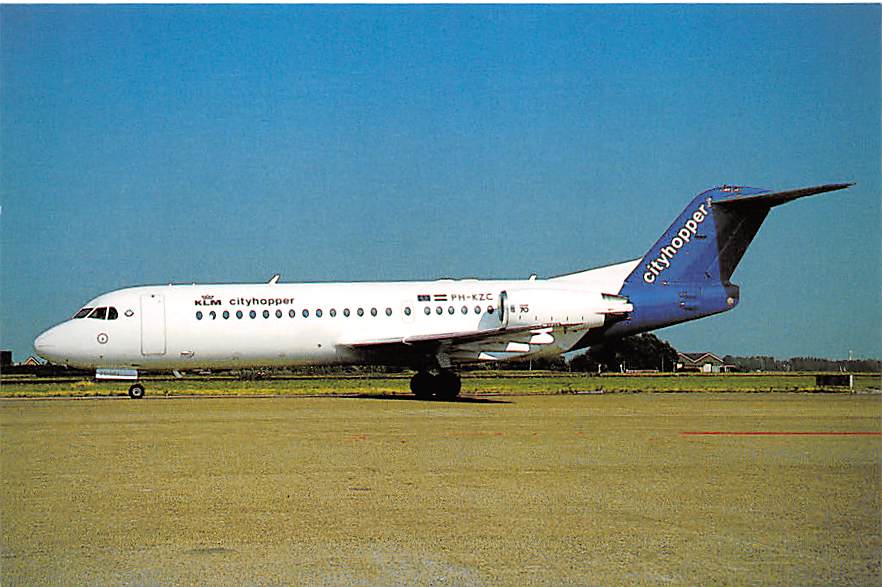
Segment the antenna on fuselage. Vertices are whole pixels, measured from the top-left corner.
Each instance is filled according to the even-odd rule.
[[[280,279],[280,274],[276,273],[271,278],[268,282],[268,284],[277,284]]]

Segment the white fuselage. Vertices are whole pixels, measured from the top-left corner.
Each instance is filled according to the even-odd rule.
[[[566,352],[591,328],[604,325],[601,293],[616,293],[635,262],[627,263],[547,280],[440,280],[426,282],[180,285],[134,287],[110,292],[91,300],[84,308],[109,308],[105,318],[85,316],[68,320],[43,333],[34,343],[39,354],[53,362],[84,368],[119,368],[145,370],[373,363],[412,364],[413,358],[398,353],[366,354],[356,346],[366,342],[400,341],[413,337],[492,331],[500,328],[558,323],[578,324],[582,327],[557,333],[552,344],[535,345],[525,352],[513,353],[519,357]],[[451,354],[452,363],[475,362],[492,356],[464,345]],[[497,353],[492,359],[509,358],[505,353]]]

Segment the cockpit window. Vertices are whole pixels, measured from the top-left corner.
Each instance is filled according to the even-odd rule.
[[[74,319],[77,319],[87,317],[94,319],[109,320],[117,320],[119,315],[116,307],[101,307],[97,308],[85,307],[75,314]]]
[[[107,313],[107,307],[98,307],[100,308],[95,308],[89,316],[89,318],[98,319],[102,320],[106,319]]]

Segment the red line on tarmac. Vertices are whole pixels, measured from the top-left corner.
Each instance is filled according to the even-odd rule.
[[[724,436],[882,436],[882,432],[874,431],[684,431],[679,434],[686,436],[697,436],[701,435]]]

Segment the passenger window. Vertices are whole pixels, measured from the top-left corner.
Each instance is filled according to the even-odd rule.
[[[343,313],[344,317],[349,317],[350,315],[350,311],[348,308],[344,308]]]
[[[256,312],[255,310],[251,310],[249,313],[250,318],[252,319],[256,318]]]
[[[275,313],[276,318],[282,318],[283,314],[281,310],[279,309],[277,309]]]
[[[239,309],[236,313],[236,317],[239,319],[242,319],[243,317],[243,312],[240,310]]]
[[[322,310],[321,309],[317,309],[315,313],[315,314],[317,318],[321,318],[323,314]]]
[[[405,307],[404,309],[404,313],[406,316],[410,316],[412,312],[410,307]]]
[[[229,311],[223,311],[223,313],[222,315],[225,320],[228,319],[229,319],[230,313],[229,315]]]
[[[475,306],[474,310],[475,314],[479,314],[481,313],[481,309],[480,306]]]
[[[309,314],[309,311],[306,309],[305,308],[302,312],[302,316],[305,318],[308,318]]]
[[[290,309],[289,312],[289,317],[291,318],[295,318],[296,316],[296,312],[294,309]]]
[[[392,309],[387,307],[385,311],[385,312],[387,316],[391,316],[392,314]]]
[[[118,317],[118,313],[115,307],[109,307],[108,310],[108,314],[107,319],[110,320],[116,320]]]
[[[361,317],[364,315],[364,311],[362,308],[358,308],[357,310],[357,314],[360,318]]]
[[[329,313],[330,317],[335,317],[336,315],[336,310],[333,308],[329,310]]]
[[[197,320],[201,320],[203,318],[203,314],[201,311],[197,311],[196,314],[196,318]]]
[[[98,319],[102,320],[106,319],[107,307],[101,307],[99,308],[95,308],[89,316],[89,318]]]
[[[372,316],[377,316],[377,309],[372,307],[370,311]]]
[[[449,306],[448,311],[448,313],[452,315],[453,314],[455,313],[455,310],[453,306]]]
[[[268,319],[270,315],[270,313],[268,310],[264,310],[262,313],[264,319]]]
[[[436,314],[440,315],[443,313],[443,309],[441,306],[437,306],[436,309]]]
[[[75,314],[73,318],[76,319],[84,318],[89,315],[93,308],[89,307],[85,307],[80,310]]]
[[[426,306],[425,308],[424,306],[424,312],[426,315],[430,315],[431,314],[431,310],[430,307]]]
[[[212,311],[209,312],[209,315],[212,320],[215,320],[217,316],[216,312],[212,310]]]
[[[464,305],[461,309],[462,314],[466,315],[467,313],[468,315],[468,308],[465,306]]]
[[[492,306],[488,306],[487,309],[487,313],[489,314],[493,314],[494,312],[494,307]]]

